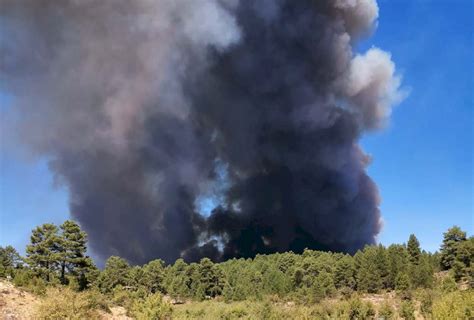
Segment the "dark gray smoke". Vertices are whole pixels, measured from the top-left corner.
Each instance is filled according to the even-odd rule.
[[[240,0],[0,0],[0,24],[1,90],[15,97],[11,118],[5,119],[34,154],[47,157],[56,176],[69,189],[71,214],[88,232],[93,250],[103,258],[116,253],[138,263],[158,257],[170,262],[181,256],[191,260],[208,255],[217,260],[272,252],[310,248],[351,252],[374,241],[381,227],[377,186],[365,173],[369,160],[357,144],[362,132],[382,126],[401,94],[390,55],[374,47],[362,55],[354,55],[352,48],[360,37],[370,34],[378,16],[376,0]]]

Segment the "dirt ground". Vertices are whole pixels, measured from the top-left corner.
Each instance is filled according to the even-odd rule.
[[[0,280],[0,320],[26,320],[37,319],[36,315],[36,309],[41,302],[40,298],[30,293],[15,287],[9,281]],[[126,315],[126,310],[122,307],[116,306],[110,308],[110,313],[103,312],[101,315],[102,320],[126,320],[133,319]]]
[[[4,281],[0,281],[0,318],[3,320],[12,320],[35,319],[35,314],[36,308],[39,303],[39,299],[33,295],[29,293],[14,287],[11,283]]]

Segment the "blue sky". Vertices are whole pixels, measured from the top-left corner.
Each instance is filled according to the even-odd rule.
[[[473,118],[473,60],[473,2],[469,0],[417,0],[379,0],[380,14],[378,29],[374,35],[359,46],[358,50],[363,51],[374,46],[390,52],[399,72],[403,75],[403,86],[411,90],[409,97],[394,110],[390,123],[385,130],[367,135],[362,140],[363,147],[374,159],[368,171],[379,187],[382,198],[382,213],[385,225],[379,239],[384,244],[405,242],[410,233],[415,233],[419,239],[423,248],[432,251],[438,249],[444,231],[454,224],[459,225],[470,234],[474,234],[473,151],[474,145]],[[0,174],[0,245],[12,244],[22,252],[33,227],[46,222],[60,223],[68,217],[67,191],[59,187],[55,187],[45,159],[35,160],[26,157],[20,152],[13,152],[7,145],[4,122],[1,129]],[[0,118],[3,113],[12,111],[11,100],[0,95]]]

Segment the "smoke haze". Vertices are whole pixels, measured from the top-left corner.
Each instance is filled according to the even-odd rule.
[[[262,0],[258,1],[218,0],[0,0],[0,90],[13,95],[16,116],[2,121],[9,122],[16,135],[36,156],[48,158],[55,177],[69,189],[71,214],[88,233],[93,251],[104,258],[114,253],[139,264],[158,257],[170,262],[180,257],[191,261],[207,255],[216,260],[289,250],[300,251],[306,248],[351,252],[374,242],[381,227],[378,189],[366,172],[369,159],[357,144],[362,133],[382,127],[390,115],[391,107],[404,97],[389,54],[375,47],[362,54],[354,54],[353,48],[361,37],[370,35],[376,24],[378,9],[375,0]]]

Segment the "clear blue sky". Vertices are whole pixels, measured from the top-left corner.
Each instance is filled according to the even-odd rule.
[[[363,51],[372,46],[376,46],[392,53],[392,57],[403,76],[403,85],[411,89],[409,97],[394,110],[390,124],[386,130],[365,136],[362,142],[364,149],[374,158],[368,172],[377,183],[381,192],[384,227],[379,239],[384,244],[405,242],[410,233],[416,233],[423,248],[433,251],[438,249],[444,231],[454,224],[459,225],[470,234],[474,234],[473,151],[473,90],[474,55],[473,46],[473,1],[469,0],[395,0],[379,0],[380,13],[379,26],[373,37],[361,44],[359,50]],[[12,153],[6,144],[4,123],[2,124],[0,162],[0,245],[12,244],[22,252],[33,227],[44,222],[59,223],[68,218],[67,192],[60,188],[55,188],[53,178],[48,170],[46,160],[34,161],[21,156],[18,152]],[[0,95],[0,114],[13,111],[9,99]]]

